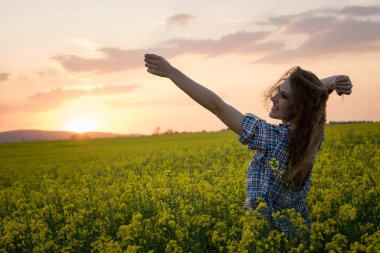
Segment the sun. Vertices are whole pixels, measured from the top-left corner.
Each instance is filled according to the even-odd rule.
[[[65,130],[72,131],[72,132],[81,133],[93,131],[97,130],[97,124],[95,120],[90,118],[80,117],[82,118],[76,118],[69,121],[65,126]]]

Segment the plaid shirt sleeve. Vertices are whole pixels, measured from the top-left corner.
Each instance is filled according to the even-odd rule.
[[[248,143],[248,149],[262,150],[263,151],[267,149],[268,143],[268,133],[269,135],[268,123],[254,115],[247,112],[244,117],[242,123],[242,131],[239,136],[239,140],[242,144],[247,145]]]

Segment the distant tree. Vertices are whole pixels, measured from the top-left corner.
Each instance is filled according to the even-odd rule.
[[[175,132],[171,129],[169,129],[164,133],[167,134],[173,134]]]
[[[363,120],[359,121],[329,121],[329,124],[348,124],[363,123],[374,123],[374,121],[370,121]]]
[[[159,135],[160,133],[160,127],[156,127],[153,133],[153,135]]]

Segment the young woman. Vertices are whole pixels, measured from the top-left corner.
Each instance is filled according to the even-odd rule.
[[[297,67],[291,69],[271,88],[266,97],[272,101],[273,105],[269,114],[271,118],[283,120],[279,126],[268,123],[254,115],[249,113],[244,115],[223,100],[213,92],[197,83],[172,66],[163,57],[152,54],[146,54],[145,59],[147,71],[155,75],[168,78],[195,101],[213,113],[233,131],[239,135],[239,141],[256,151],[248,168],[247,173],[245,210],[256,209],[259,200],[264,201],[266,205],[263,216],[269,220],[271,225],[287,234],[291,234],[295,232],[287,221],[273,220],[272,214],[284,209],[293,208],[299,213],[309,227],[311,223],[308,213],[306,199],[310,186],[310,176],[316,155],[323,140],[324,125],[326,118],[326,104],[329,94],[334,90],[340,95],[351,94],[352,86],[350,79],[343,75],[333,76],[320,80],[312,73]]]

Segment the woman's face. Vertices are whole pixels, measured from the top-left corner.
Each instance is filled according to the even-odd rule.
[[[290,84],[288,80],[285,80],[279,87],[279,91],[271,98],[273,105],[269,114],[270,117],[276,119],[282,120],[284,122],[290,121],[294,114],[294,111],[292,103],[292,92]]]

